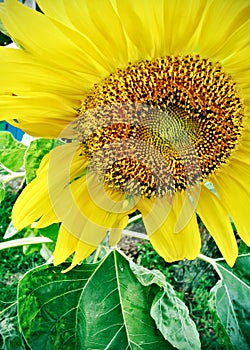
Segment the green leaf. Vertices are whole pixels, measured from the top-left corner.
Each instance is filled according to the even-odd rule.
[[[8,226],[6,231],[5,232],[3,239],[8,239],[12,237],[18,233],[19,231],[14,226],[12,221],[11,221]]]
[[[215,291],[217,287],[221,286],[222,282],[218,281],[217,285],[214,286],[211,291],[210,296],[208,303],[210,312],[211,313],[212,323],[212,327],[215,332],[218,342],[221,346],[224,346],[223,349],[230,350],[234,350],[234,347],[233,347],[229,337],[217,313],[216,302],[216,295]]]
[[[5,196],[5,188],[4,184],[0,181],[0,203],[4,200]]]
[[[42,246],[40,250],[40,254],[41,256],[46,262],[50,259],[52,259],[53,255],[53,251],[48,248],[47,244],[42,244]],[[52,260],[50,260],[50,261],[54,261]]]
[[[0,348],[6,350],[25,350],[26,348],[24,343],[23,338],[19,330],[17,315],[17,307],[16,303],[14,303],[2,311],[0,313]]]
[[[23,234],[25,238],[32,237],[46,237],[52,240],[45,243],[39,244],[35,245],[27,245],[23,247],[23,251],[25,255],[33,254],[36,250],[41,252],[42,249],[42,254],[48,256],[48,254],[51,256],[54,249],[56,240],[58,235],[59,228],[59,224],[53,224],[47,227],[38,229],[34,228],[27,228],[25,232]]]
[[[36,231],[40,234],[38,235],[44,236],[49,238],[55,243],[57,239],[59,228],[59,224],[55,223],[43,228],[36,229],[38,230]]]
[[[218,316],[228,335],[232,345],[236,349],[243,349],[245,350],[250,349],[250,273],[249,265],[250,267],[250,254],[248,254],[239,256],[234,267],[230,269],[227,264],[220,261],[216,261],[216,269],[222,278],[211,291],[215,294],[216,305],[216,309]]]
[[[59,140],[49,139],[36,139],[31,142],[25,154],[25,164],[24,164],[26,172],[26,179],[28,183],[32,181],[36,176],[36,172],[39,167],[41,161],[43,157],[55,147],[56,147],[64,143]]]
[[[84,263],[65,274],[60,273],[61,269],[46,265],[32,270],[26,274],[20,282],[18,290],[18,307],[20,326],[29,345],[32,349],[55,350],[92,349],[99,350],[118,349],[165,350],[174,348],[162,337],[150,315],[151,304],[155,295],[151,287],[141,285],[131,270],[128,261],[116,251],[112,252],[97,264],[90,264]]]
[[[179,350],[193,350],[201,348],[198,332],[194,323],[190,317],[188,309],[184,303],[177,297],[173,288],[166,280],[164,276],[160,271],[156,270],[151,271],[132,263],[131,267],[140,282],[145,286],[155,284],[163,288],[158,288],[158,292],[154,298],[151,310],[151,315],[154,319],[158,328],[166,339]]]
[[[0,134],[0,162],[6,167],[10,169],[15,172],[19,170],[23,164],[24,160],[24,155],[26,148],[23,144],[17,141],[9,132],[1,131]]]

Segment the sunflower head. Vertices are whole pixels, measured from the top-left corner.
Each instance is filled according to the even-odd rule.
[[[133,65],[129,65],[126,69],[118,71],[94,87],[91,92],[82,102],[79,112],[79,116],[74,123],[78,138],[83,147],[83,151],[88,157],[91,164],[90,168],[100,175],[101,180],[109,187],[126,192],[132,195],[140,195],[150,198],[156,196],[172,195],[177,191],[185,190],[189,187],[206,181],[208,177],[226,161],[237,144],[241,131],[244,108],[233,79],[223,71],[221,65],[212,63],[195,55],[188,56],[162,57],[152,61],[144,61]]]
[[[31,135],[46,137],[62,137],[71,141],[54,149],[43,160],[35,180],[30,183],[18,199],[13,210],[13,221],[18,228],[36,222],[37,227],[43,227],[57,221],[61,225],[54,255],[56,265],[75,252],[72,266],[90,254],[109,232],[112,244],[116,244],[131,215],[140,210],[150,241],[161,256],[169,262],[185,258],[194,259],[200,251],[200,237],[196,214],[200,217],[215,240],[226,260],[231,266],[237,257],[237,247],[230,220],[233,220],[239,234],[246,243],[250,245],[250,237],[247,221],[249,213],[249,98],[249,5],[247,0],[227,0],[192,2],[113,0],[73,2],[38,0],[42,13],[31,10],[14,0],[7,0],[0,7],[0,17],[9,33],[20,45],[19,50],[1,48],[1,95],[0,108],[2,116]]]

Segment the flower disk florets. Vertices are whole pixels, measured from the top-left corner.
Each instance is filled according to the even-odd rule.
[[[84,153],[90,160],[89,170],[96,172],[101,180],[108,187],[134,195],[141,195],[146,197],[161,196],[185,189],[203,181],[215,170],[219,168],[221,164],[226,162],[237,143],[241,132],[243,113],[243,105],[240,99],[234,82],[230,76],[226,74],[218,63],[213,63],[196,55],[163,57],[150,61],[143,61],[129,66],[114,73],[93,88],[87,97],[83,100],[75,126]]]

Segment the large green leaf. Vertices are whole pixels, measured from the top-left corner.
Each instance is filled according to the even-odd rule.
[[[19,320],[24,335],[30,347],[34,350],[48,350],[52,349],[61,350],[81,349],[120,350],[126,349],[157,350],[174,349],[157,329],[154,321],[150,314],[151,305],[156,293],[152,285],[144,286],[139,282],[130,268],[128,261],[116,251],[112,252],[97,264],[82,264],[66,274],[59,273],[61,269],[46,265],[32,270],[25,275],[19,284],[18,295]],[[155,289],[158,293],[159,286]]]
[[[240,349],[245,350],[250,349],[250,273],[250,254],[239,256],[234,267],[230,269],[225,262],[217,261],[215,267],[220,275],[221,279],[211,291],[214,293],[216,306],[216,311],[220,320],[228,335],[232,345],[236,350]]]
[[[45,155],[51,150],[55,147],[64,143],[59,140],[49,139],[36,139],[31,142],[25,154],[25,163],[26,179],[28,183],[33,180],[36,176],[36,172],[39,167],[41,161],[44,156]]]
[[[6,167],[12,170],[13,171],[17,171],[20,169],[24,162],[24,155],[26,148],[26,146],[16,140],[9,132],[1,131],[0,134],[0,162]]]
[[[191,350],[200,349],[201,346],[198,332],[194,323],[190,317],[188,309],[184,303],[177,297],[173,288],[166,280],[163,274],[157,270],[150,271],[140,266],[133,264],[131,264],[132,269],[141,283],[146,286],[156,284],[160,287],[159,290],[154,299],[151,310],[151,315],[154,319],[158,327],[166,339],[173,345],[180,350]]]

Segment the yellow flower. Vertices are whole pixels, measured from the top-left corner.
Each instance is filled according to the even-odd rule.
[[[68,138],[74,141],[56,148],[43,159],[36,177],[21,194],[13,209],[13,221],[18,229],[36,222],[37,227],[43,227],[59,221],[61,225],[54,254],[55,264],[59,264],[74,252],[72,267],[93,252],[110,229],[110,242],[115,245],[128,221],[128,215],[137,210],[141,212],[149,238],[157,252],[169,262],[185,258],[194,260],[200,252],[200,236],[196,217],[197,213],[211,234],[229,265],[233,265],[237,255],[237,245],[230,222],[231,217],[241,238],[249,245],[250,187],[249,175],[250,167],[249,149],[250,135],[249,112],[250,103],[249,66],[249,19],[250,9],[248,0],[181,0],[74,0],[38,0],[43,14],[30,9],[13,0],[7,0],[0,7],[0,18],[10,34],[20,45],[21,49],[0,48],[0,69],[1,85],[0,116],[33,136]]]

